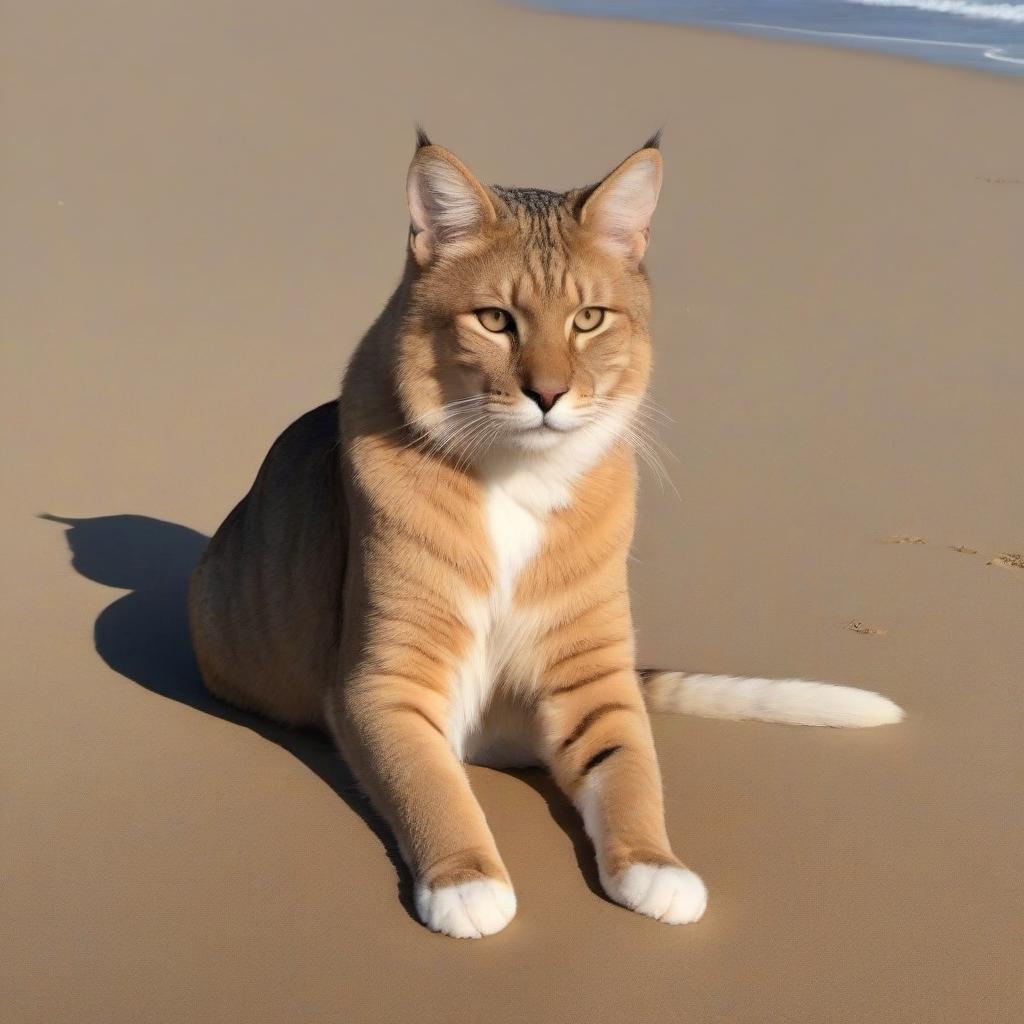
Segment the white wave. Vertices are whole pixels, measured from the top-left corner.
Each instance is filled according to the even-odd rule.
[[[899,8],[910,8],[926,12],[951,14],[967,18],[1003,21],[1024,24],[1024,3],[983,3],[970,0],[846,0],[849,2],[864,6]]]
[[[1006,48],[987,44],[946,41],[854,33],[844,33],[776,26],[760,23],[736,22],[730,24],[734,27],[770,33],[799,35],[824,40],[844,40],[907,44],[930,48],[941,47],[966,49],[983,51],[983,57],[996,61],[1024,66],[1024,54],[1018,54],[1020,47],[1013,47],[1010,53]]]

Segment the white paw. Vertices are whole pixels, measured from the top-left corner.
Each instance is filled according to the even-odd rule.
[[[619,874],[603,880],[606,892],[615,901],[635,911],[669,924],[691,923],[700,919],[706,908],[708,895],[706,887],[698,875],[685,868],[663,865],[634,864]]]
[[[503,930],[516,913],[516,898],[513,889],[504,883],[489,879],[480,879],[435,889],[417,884],[415,894],[415,905],[421,921],[432,930],[458,938],[479,938]]]

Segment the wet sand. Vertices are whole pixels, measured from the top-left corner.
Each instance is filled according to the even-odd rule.
[[[1024,83],[877,57],[658,26],[579,20],[490,3],[350,5],[249,3],[245,5],[10,4],[4,19],[4,345],[3,632],[0,994],[11,1024],[118,1022],[454,1021],[1009,1022],[1020,1018],[1024,629],[1024,479],[1020,471],[1024,174]],[[345,771],[326,743],[234,715],[203,695],[190,657],[181,604],[185,577],[206,538],[248,486],[271,440],[299,413],[333,396],[346,357],[399,278],[406,227],[403,186],[415,119],[489,181],[563,188],[594,179],[664,123],[667,178],[649,257],[656,302],[656,399],[674,420],[659,431],[677,495],[646,478],[632,580],[643,662],[712,672],[821,678],[879,689],[907,708],[904,724],[856,733],[659,717],[655,724],[674,845],[711,887],[709,913],[698,926],[668,928],[618,909],[601,898],[576,818],[541,777],[470,771],[518,889],[520,916],[500,936],[460,943],[426,933],[401,902],[403,884]]]

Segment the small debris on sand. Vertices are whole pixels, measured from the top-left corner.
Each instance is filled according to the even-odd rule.
[[[978,549],[977,549],[962,545],[950,545],[950,549],[956,552],[973,555],[978,554]]]
[[[882,542],[888,544],[911,544],[922,545],[927,543],[925,539],[920,537],[907,535],[896,535],[884,538]]]
[[[882,627],[870,626],[859,620],[852,620],[846,624],[846,628],[857,633],[864,635],[882,636],[887,634],[888,631]]]
[[[1017,553],[1001,553],[986,564],[1011,569],[1024,570],[1024,555]]]

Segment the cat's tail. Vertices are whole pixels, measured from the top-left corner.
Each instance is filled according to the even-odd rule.
[[[845,686],[793,679],[776,680],[687,673],[675,671],[642,670],[640,674],[645,701],[649,710],[735,720],[754,719],[768,722],[854,728],[868,727],[899,722],[904,716],[903,710],[891,700],[874,692]]]

